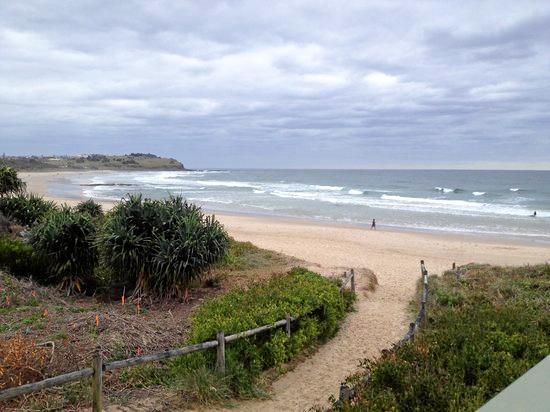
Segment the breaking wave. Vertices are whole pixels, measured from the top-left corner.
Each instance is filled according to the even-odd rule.
[[[445,193],[458,193],[463,192],[463,190],[459,188],[454,188],[438,187],[434,187],[434,190]]]

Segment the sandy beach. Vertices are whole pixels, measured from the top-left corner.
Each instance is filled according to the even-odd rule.
[[[382,349],[389,347],[405,333],[411,314],[408,307],[420,275],[419,262],[424,259],[429,273],[437,274],[451,267],[453,262],[459,265],[471,262],[510,265],[543,263],[550,261],[550,246],[524,242],[488,239],[474,236],[372,230],[350,226],[329,225],[311,222],[265,217],[215,214],[237,240],[250,241],[263,248],[275,250],[304,260],[321,273],[338,273],[353,267],[361,274],[363,267],[372,270],[380,283],[375,293],[366,293],[363,289],[366,280],[359,276],[359,298],[356,311],[347,318],[337,336],[321,348],[318,352],[274,383],[272,399],[265,401],[250,401],[238,406],[240,410],[302,410],[316,404],[324,404],[330,394],[337,394],[340,382],[357,369],[360,359],[378,356]],[[78,191],[66,198],[52,198],[48,191],[48,185],[64,173],[88,173],[84,172],[50,172],[46,173],[20,173],[27,183],[29,191],[42,194],[50,199],[71,204],[78,201]]]

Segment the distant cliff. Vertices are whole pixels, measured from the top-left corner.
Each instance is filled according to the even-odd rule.
[[[0,163],[4,163],[17,169],[17,170],[32,171],[65,170],[176,170],[185,170],[184,165],[180,162],[172,158],[166,158],[157,156],[153,154],[135,153],[121,155],[109,155],[95,154],[71,156],[4,156],[0,159]]]

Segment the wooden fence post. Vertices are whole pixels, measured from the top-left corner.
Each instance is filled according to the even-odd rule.
[[[286,322],[286,332],[288,337],[290,338],[291,334],[291,318],[290,314],[287,313],[285,316]]]
[[[455,270],[456,268],[456,264],[454,261],[452,265],[452,270]]]
[[[340,404],[345,404],[349,402],[349,389],[346,383],[342,382],[340,385],[339,396],[339,400]]]
[[[219,331],[217,334],[217,343],[218,341],[217,350],[217,361],[216,368],[217,366],[217,371],[222,374],[225,374],[225,338],[224,331]]]
[[[344,292],[347,275],[347,271],[344,271],[342,285],[340,288],[340,293],[342,296]]]
[[[92,367],[93,368],[92,383],[92,412],[102,412],[103,410],[102,388],[103,384],[102,380],[103,374],[103,362],[102,357],[101,350],[102,349],[98,348],[94,355]]]
[[[352,267],[350,274],[351,272],[351,290],[354,295],[356,291],[355,284],[355,275],[354,270]]]

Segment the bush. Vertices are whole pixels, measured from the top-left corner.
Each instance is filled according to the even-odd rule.
[[[285,317],[287,313],[300,318],[293,326],[294,330],[289,339],[283,330],[277,329],[232,342],[226,346],[226,359],[229,383],[232,390],[238,394],[252,394],[254,380],[262,370],[279,365],[319,340],[332,336],[337,330],[339,321],[343,318],[349,301],[343,298],[336,283],[319,275],[300,268],[292,270],[289,274],[272,279],[268,282],[255,285],[247,290],[236,289],[203,304],[192,318],[189,333],[189,344],[201,342],[215,339],[217,331],[223,330],[228,335],[272,323]],[[215,351],[205,351],[177,359],[172,364],[177,373],[192,367],[206,366],[212,368],[215,363]]]
[[[79,213],[88,213],[91,217],[96,218],[103,216],[103,209],[100,203],[96,203],[93,199],[89,199],[78,203],[75,207],[75,211]]]
[[[51,279],[54,283],[59,283],[70,292],[82,292],[85,285],[90,283],[93,279],[94,269],[98,259],[97,251],[94,243],[96,236],[96,228],[89,215],[72,212],[67,208],[59,212],[50,214],[43,222],[32,229],[30,240],[36,251],[47,263]]]
[[[18,277],[32,277],[38,280],[44,279],[45,272],[44,274],[45,267],[44,263],[36,254],[32,246],[19,240],[13,239],[3,235],[0,239],[0,268],[6,270],[11,274]]]
[[[0,197],[10,194],[23,192],[25,188],[25,184],[18,176],[16,170],[8,166],[2,165],[4,166],[0,166]]]
[[[8,197],[0,197],[0,213],[22,225],[31,226],[45,218],[46,215],[56,210],[56,206],[53,202],[44,200],[42,197],[31,194],[19,194]]]
[[[204,215],[199,207],[189,204],[178,197],[161,200],[144,199],[138,195],[124,200],[115,207],[108,216],[100,241],[105,254],[106,263],[135,286],[135,293],[143,292],[161,296],[180,296],[191,281],[200,276],[204,269],[224,256],[228,243],[228,237],[222,226],[212,217]]]
[[[517,268],[502,268],[486,266],[469,266],[461,268],[464,274],[460,282],[456,281],[456,273],[447,273],[441,278],[432,277],[430,287],[429,314],[430,320],[414,341],[386,354],[378,361],[367,361],[365,366],[371,375],[370,383],[358,388],[359,397],[354,407],[344,407],[345,410],[476,410],[490,399],[550,353],[550,343],[548,336],[550,321],[550,265],[542,265]]]
[[[42,378],[46,366],[47,356],[46,348],[38,347],[35,342],[27,338],[20,336],[15,336],[9,339],[0,341],[0,390],[21,385],[35,381]]]

